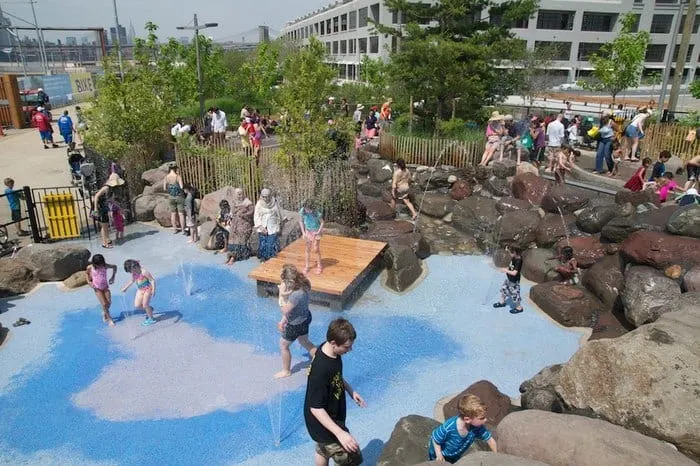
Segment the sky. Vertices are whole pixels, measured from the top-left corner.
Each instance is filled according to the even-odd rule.
[[[240,0],[208,0],[197,10],[197,2],[190,2],[167,0],[116,0],[120,24],[128,30],[129,20],[133,22],[137,36],[143,36],[143,25],[150,20],[159,26],[159,38],[189,36],[192,32],[176,30],[176,26],[188,25],[196,12],[200,23],[211,22],[218,22],[219,26],[203,33],[216,39],[233,40],[241,39],[232,37],[261,25],[269,25],[271,29],[278,30],[287,22],[323,6],[334,3],[334,0],[265,0],[260,3]],[[113,0],[36,0],[35,4],[39,26],[47,27],[114,27]],[[3,10],[30,22],[33,20],[29,0],[0,0],[0,6]],[[257,42],[257,35],[249,32],[246,36],[246,42]],[[15,26],[21,24],[13,18],[9,18]],[[63,35],[81,35],[67,33]],[[52,40],[47,34],[46,40]]]

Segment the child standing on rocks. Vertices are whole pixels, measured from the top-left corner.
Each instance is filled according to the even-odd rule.
[[[511,246],[507,249],[510,251],[512,258],[508,268],[501,270],[506,274],[506,278],[500,290],[501,298],[499,302],[493,304],[493,308],[498,308],[505,307],[508,299],[512,301],[514,307],[509,310],[510,314],[517,314],[523,312],[521,301],[520,285],[521,271],[523,263],[520,247]]]
[[[624,187],[634,192],[638,192],[643,190],[645,186],[645,176],[647,168],[651,165],[652,160],[647,157],[643,159],[642,164],[634,173],[630,179],[626,183]]]
[[[485,425],[486,419],[486,407],[476,395],[466,394],[459,399],[458,406],[459,415],[446,420],[443,424],[433,430],[428,447],[429,459],[432,461],[456,463],[476,439],[485,441],[493,452],[497,452],[497,443]]]

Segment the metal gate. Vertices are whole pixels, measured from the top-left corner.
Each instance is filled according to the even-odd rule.
[[[80,187],[69,186],[65,187],[37,188],[31,189],[31,202],[27,202],[28,212],[34,217],[35,221],[32,227],[35,242],[80,238],[86,237],[91,238],[92,234],[97,234],[98,226],[91,216],[92,204],[90,193]]]

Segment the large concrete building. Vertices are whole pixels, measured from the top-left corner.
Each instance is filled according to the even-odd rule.
[[[673,53],[674,64],[681,40],[680,32],[672,51],[672,31],[683,31],[688,0],[599,0],[595,1],[541,0],[539,10],[533,17],[518,24],[511,30],[532,49],[554,43],[560,53],[553,65],[557,82],[572,82],[591,74],[592,67],[588,60],[589,55],[614,38],[619,30],[618,17],[629,11],[637,16],[637,29],[651,32],[651,44],[647,50],[644,74],[648,75],[665,69],[669,53]],[[360,76],[360,64],[363,56],[387,58],[390,52],[399,48],[396,38],[377,34],[368,19],[385,24],[400,25],[402,19],[400,14],[390,12],[381,0],[340,0],[325,8],[315,11],[288,23],[282,30],[282,36],[305,43],[313,35],[324,44],[331,60],[337,67],[341,79],[358,80]],[[700,15],[695,15],[683,82],[688,84],[700,71],[697,58],[700,51]],[[481,17],[492,22],[499,22],[501,17],[489,17],[489,12],[484,10]]]

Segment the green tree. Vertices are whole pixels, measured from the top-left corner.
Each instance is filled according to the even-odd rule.
[[[241,64],[239,71],[242,85],[249,90],[253,104],[271,106],[274,100],[276,92],[275,87],[282,81],[282,69],[279,61],[280,53],[278,48],[267,43],[263,43],[257,47],[255,55],[249,60]]]
[[[368,86],[370,101],[375,102],[383,101],[386,93],[388,80],[387,77],[387,65],[381,58],[373,59],[366,55],[362,57],[360,68],[361,72],[361,80]]]
[[[444,0],[431,5],[400,0],[386,0],[385,4],[391,11],[400,14],[405,24],[398,27],[381,24],[374,24],[379,33],[397,36],[400,46],[391,56],[388,74],[392,89],[416,100],[425,100],[427,106],[432,106],[436,119],[441,119],[451,112],[451,102],[459,98],[460,107],[470,116],[478,115],[482,106],[497,102],[510,91],[510,71],[505,67],[498,68],[508,60],[516,59],[520,45],[509,29],[515,22],[530,17],[536,10],[537,0],[511,0],[501,3],[490,0]],[[482,19],[481,13],[485,8],[489,10],[489,18]]]
[[[329,137],[324,129],[328,126],[322,109],[331,89],[331,84],[336,75],[335,71],[324,62],[325,54],[324,45],[312,37],[307,47],[298,49],[287,57],[284,64],[284,73],[285,79],[280,91],[279,100],[282,110],[282,124],[279,130],[280,135],[281,151],[285,161],[295,166],[312,166],[329,158],[336,145]]]
[[[691,85],[689,86],[689,90],[692,96],[697,99],[700,99],[700,79],[695,79]]]
[[[606,92],[611,96],[614,104],[617,96],[626,89],[639,87],[647,48],[650,42],[650,35],[647,31],[633,32],[636,28],[636,18],[634,14],[629,13],[622,16],[619,21],[621,28],[617,37],[601,47],[600,52],[592,55],[588,60],[594,66],[592,82],[582,81],[581,85],[586,89]]]
[[[553,76],[550,71],[553,61],[558,56],[559,48],[555,43],[543,47],[539,47],[533,50],[522,47],[521,54],[514,62],[517,69],[516,76],[516,86],[520,94],[524,100],[528,101],[528,105],[532,106],[535,99],[542,96],[554,85]]]

